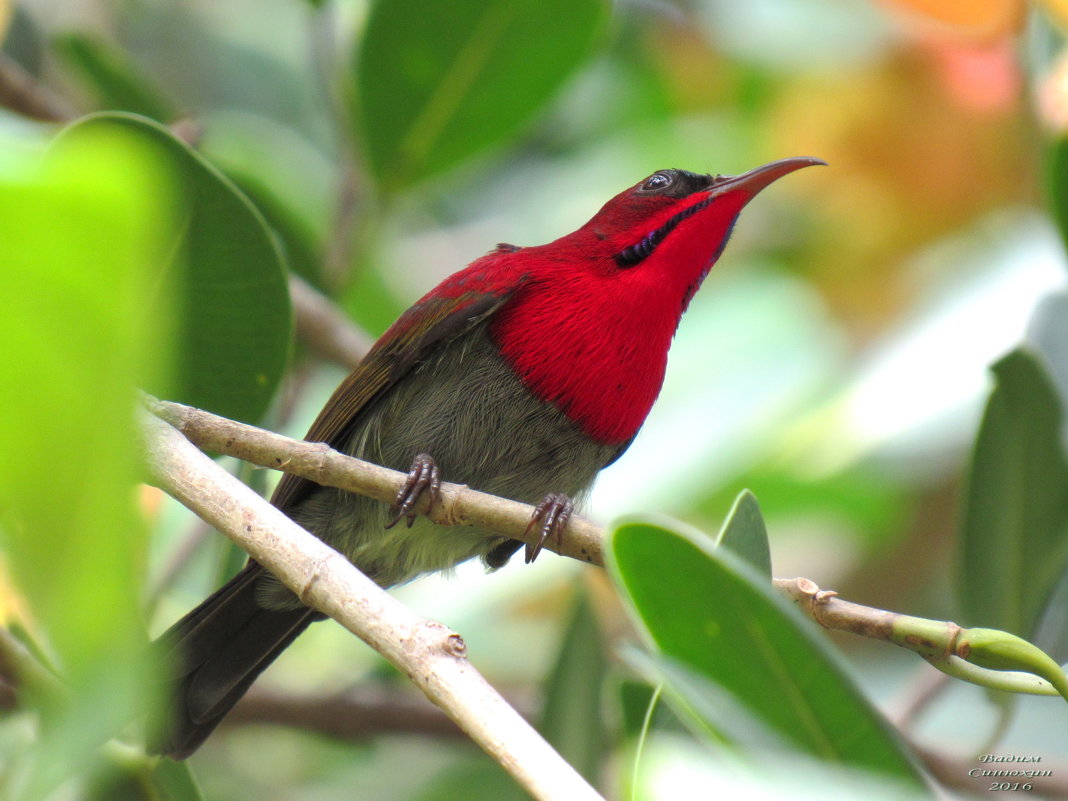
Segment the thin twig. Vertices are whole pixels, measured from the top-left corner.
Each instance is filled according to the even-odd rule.
[[[259,724],[273,724],[321,734],[340,740],[363,741],[384,734],[414,734],[439,738],[455,738],[465,736],[456,724],[422,696],[377,688],[360,688],[345,692],[314,696],[297,696],[254,687],[224,719],[224,726]]]
[[[294,307],[297,337],[324,358],[351,369],[361,361],[373,342],[371,337],[353,324],[343,312],[330,300],[297,276],[291,275],[289,281],[290,296]]]
[[[333,486],[391,504],[406,478],[406,474],[346,456],[320,443],[306,443],[179,404],[152,399],[147,402],[151,411],[174,426],[202,449],[231,456],[266,467],[296,474],[326,486]],[[463,485],[443,483],[439,499],[428,516],[433,522],[444,525],[471,525],[525,541],[537,542],[541,532],[526,531],[532,511],[530,506],[473,490]],[[545,547],[562,555],[603,566],[603,533],[600,528],[576,515],[571,520],[559,542],[548,542]],[[425,498],[414,508],[417,513],[426,513]]]
[[[820,589],[815,582],[801,577],[792,579],[773,579],[773,586],[820,626],[885,641],[912,650],[941,670],[977,684],[1013,691],[1046,695],[1064,694],[1068,699],[1068,683],[1053,661],[1032,646],[1006,633],[980,629],[964,629],[950,621],[930,620],[857,604],[837,597],[835,592]],[[340,454],[324,444],[302,442],[181,405],[152,399],[146,401],[154,413],[171,423],[199,447],[299,475],[325,486],[335,487],[390,503],[406,479],[405,474]],[[420,500],[414,511],[441,525],[469,525],[527,542],[535,542],[541,533],[526,531],[534,508],[462,486],[442,483],[439,501],[428,514],[425,498]],[[559,538],[553,538],[546,546],[556,553],[603,567],[604,531],[581,517],[573,516]],[[1025,646],[1051,665],[1035,669],[1032,657],[1015,662],[1019,669],[991,670],[967,660],[974,645],[974,635],[984,633],[1017,640],[1013,647]]]
[[[441,624],[417,616],[359,572],[346,558],[306,531],[194,447],[183,435],[158,417],[142,414],[147,463],[153,476],[163,489],[232,539],[296,593],[302,602],[327,614],[372,646],[403,672],[536,799],[593,801],[601,797],[485,680],[465,658],[466,647],[461,637]]]
[[[44,86],[22,68],[19,64],[6,54],[0,52],[0,105],[26,117],[43,122],[66,122],[77,116],[77,112],[67,101]]]
[[[897,701],[888,705],[889,709],[894,710],[889,715],[901,731],[907,733],[913,728],[932,702],[938,698],[951,684],[951,678],[946,674],[923,664],[901,693]]]

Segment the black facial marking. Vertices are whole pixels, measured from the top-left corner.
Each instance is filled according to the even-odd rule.
[[[710,197],[691,206],[679,212],[670,218],[658,228],[648,234],[636,244],[629,246],[616,254],[615,261],[619,267],[626,268],[635,266],[651,254],[655,249],[679,223],[696,213],[708,207],[716,197]],[[706,178],[709,176],[700,176]]]
[[[676,199],[682,199],[697,192],[706,191],[727,179],[719,175],[699,174],[679,169],[669,169],[655,172],[634,190],[637,195],[660,195]],[[648,234],[639,241],[616,254],[615,260],[619,267],[624,268],[635,266],[649,256],[655,249],[682,220],[707,207],[713,200],[709,198],[686,209],[675,215],[658,228]]]

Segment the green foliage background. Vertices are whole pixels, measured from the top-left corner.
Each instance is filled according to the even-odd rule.
[[[0,612],[4,626],[0,687],[0,797],[414,799],[521,797],[501,770],[465,741],[414,732],[348,740],[296,725],[239,724],[221,730],[185,767],[143,758],[136,721],[157,703],[143,645],[241,563],[242,555],[139,480],[135,387],[299,436],[343,373],[294,337],[287,271],[321,289],[373,336],[436,281],[502,241],[536,245],[572,230],[621,188],[664,166],[732,174],[780,156],[817,155],[832,165],[778,185],[752,207],[679,331],[663,396],[631,453],[607,472],[589,502],[598,519],[657,511],[687,522],[632,516],[615,529],[610,575],[551,557],[486,576],[471,566],[397,590],[408,604],[464,633],[475,666],[516,696],[562,753],[610,798],[674,798],[693,783],[733,797],[752,789],[836,797],[924,797],[923,753],[957,743],[947,783],[977,793],[987,788],[966,773],[983,750],[1068,759],[1068,713],[1057,699],[999,695],[954,683],[900,728],[890,725],[921,693],[934,669],[891,645],[825,635],[765,587],[769,560],[775,576],[804,575],[856,602],[1031,638],[1062,663],[1068,658],[1068,474],[1064,412],[1068,389],[1065,136],[1028,98],[1064,94],[1055,59],[1065,34],[1033,9],[1027,36],[1011,25],[973,39],[870,4],[791,0],[632,3],[595,0],[159,3],[126,0],[112,4],[0,4],[0,74],[18,72],[56,99],[48,122],[0,108],[0,464]],[[367,649],[330,623],[315,626],[260,682],[258,690],[308,701],[369,687],[396,698],[415,692]],[[275,478],[233,466],[261,489]]]

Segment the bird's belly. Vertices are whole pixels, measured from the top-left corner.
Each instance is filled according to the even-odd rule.
[[[592,442],[562,411],[535,398],[501,357],[481,326],[439,356],[412,371],[362,414],[344,450],[355,456],[406,472],[416,454],[427,453],[437,462],[443,479],[523,502],[534,503],[553,491],[575,496],[588,488],[599,470],[619,452],[619,445]],[[483,557],[503,539],[500,535],[466,526],[438,527],[420,516],[412,527],[383,528],[389,518],[388,505],[335,489],[324,488],[313,493],[290,513],[294,518],[343,553],[383,587],[405,582],[423,573],[447,569],[475,556]]]

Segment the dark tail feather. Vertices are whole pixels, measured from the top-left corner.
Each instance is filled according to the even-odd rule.
[[[175,624],[157,640],[156,646],[170,662],[171,677],[169,717],[156,741],[149,743],[148,750],[178,759],[185,759],[199,747],[260,674],[311,623],[324,617],[308,607],[279,611],[264,609],[256,603],[256,581],[266,573],[257,563],[250,562],[240,573]]]

